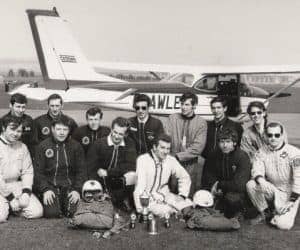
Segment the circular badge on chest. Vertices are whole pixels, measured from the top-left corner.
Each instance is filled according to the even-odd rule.
[[[88,145],[90,142],[90,140],[88,136],[86,136],[82,138],[82,144],[84,145]]]
[[[44,135],[48,135],[50,133],[50,129],[47,127],[43,127],[42,130],[42,134]]]
[[[45,152],[45,156],[48,158],[52,158],[54,156],[54,152],[53,149],[47,149]]]

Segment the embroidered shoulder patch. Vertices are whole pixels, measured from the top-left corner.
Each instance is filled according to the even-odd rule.
[[[280,157],[284,159],[285,158],[288,156],[288,153],[285,151],[281,153],[280,156]]]
[[[297,156],[293,158],[292,161],[293,167],[300,167],[300,156]]]
[[[54,152],[52,148],[51,150],[50,148],[45,151],[45,156],[48,158],[52,158],[54,156]]]
[[[48,135],[50,133],[50,129],[47,127],[43,127],[41,132],[42,132],[43,135]]]
[[[82,144],[84,145],[88,145],[90,142],[90,140],[88,136],[86,136],[82,138]]]

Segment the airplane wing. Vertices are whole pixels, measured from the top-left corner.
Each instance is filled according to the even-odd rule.
[[[300,73],[300,65],[238,65],[222,66],[211,65],[201,66],[191,65],[151,64],[138,63],[124,62],[111,62],[99,61],[95,61],[91,63],[95,68],[99,68],[117,70],[137,71],[152,72],[158,72],[181,73],[186,73],[207,75],[212,74],[260,74],[293,73]]]

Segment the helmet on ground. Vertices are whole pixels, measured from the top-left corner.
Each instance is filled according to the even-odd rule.
[[[90,202],[94,200],[98,201],[101,200],[101,199],[103,195],[103,190],[102,186],[98,181],[94,180],[89,180],[85,182],[82,188],[82,197],[85,201]]]
[[[214,203],[213,197],[211,193],[209,191],[205,190],[200,190],[196,192],[193,197],[193,202],[197,205],[203,207],[211,207]]]

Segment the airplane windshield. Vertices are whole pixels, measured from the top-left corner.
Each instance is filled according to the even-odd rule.
[[[194,76],[193,74],[185,73],[179,73],[181,74],[176,74],[171,76],[168,80],[171,81],[180,82],[185,84],[186,85],[191,86],[194,81]]]
[[[203,78],[202,78],[195,83],[194,88],[198,90],[210,93],[212,93],[216,91],[217,81],[217,76],[207,76]]]

